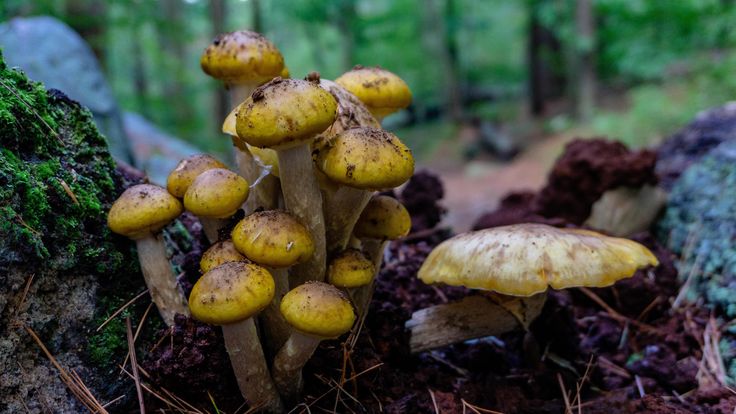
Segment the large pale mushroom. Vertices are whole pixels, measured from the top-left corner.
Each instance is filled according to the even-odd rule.
[[[478,337],[501,334],[520,327],[525,328],[539,315],[549,288],[560,289],[575,287],[607,287],[621,279],[631,277],[638,269],[659,265],[656,257],[645,247],[631,240],[606,236],[592,231],[577,229],[562,229],[540,224],[518,224],[462,234],[443,242],[432,251],[418,272],[418,277],[425,283],[441,283],[495,292],[491,295],[470,297],[461,301],[435,306],[415,312],[406,324],[411,331],[411,352],[419,352]]]

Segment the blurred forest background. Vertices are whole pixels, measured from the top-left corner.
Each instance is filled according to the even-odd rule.
[[[415,95],[410,109],[385,120],[387,128],[396,129],[421,158],[429,156],[443,143],[458,137],[463,128],[472,128],[478,141],[460,150],[466,156],[478,155],[484,145],[500,152],[549,135],[604,135],[637,146],[649,145],[683,125],[698,111],[736,97],[736,3],[732,0],[320,0],[108,0],[3,0],[0,4],[0,19],[45,14],[60,18],[80,33],[91,45],[105,71],[122,108],[142,114],[166,130],[210,152],[225,153],[230,143],[218,133],[227,105],[221,85],[204,75],[199,66],[199,55],[217,33],[245,28],[262,32],[279,46],[294,78],[315,70],[332,80],[355,64],[380,65],[404,77]]]

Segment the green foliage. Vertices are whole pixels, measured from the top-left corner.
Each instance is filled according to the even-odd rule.
[[[106,226],[106,211],[116,194],[114,164],[108,153],[104,139],[97,131],[87,110],[60,94],[48,93],[40,84],[29,81],[22,73],[8,69],[0,58],[0,224],[0,269],[14,263],[33,263],[43,259],[49,269],[92,268],[104,267],[107,272],[115,272],[122,267],[122,255],[112,248],[110,234]]]

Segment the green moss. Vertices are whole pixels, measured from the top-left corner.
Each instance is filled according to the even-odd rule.
[[[125,266],[114,246],[115,241],[106,226],[106,212],[117,195],[116,184],[120,180],[115,171],[115,165],[107,150],[105,139],[99,134],[88,111],[57,91],[46,91],[42,84],[30,81],[20,72],[7,68],[0,56],[0,223],[0,270],[11,264],[31,263],[43,259],[49,268],[101,271],[106,275],[115,274]]]
[[[126,327],[123,321],[125,317],[130,315],[124,311],[120,316],[113,319],[105,325],[101,331],[90,336],[87,349],[91,361],[97,365],[104,366],[108,365],[120,355],[127,350],[127,336]]]

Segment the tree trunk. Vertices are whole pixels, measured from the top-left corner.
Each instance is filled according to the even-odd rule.
[[[423,39],[430,55],[434,56],[437,63],[441,69],[443,82],[444,96],[444,111],[454,120],[459,120],[462,115],[462,108],[460,92],[460,86],[458,78],[457,50],[454,44],[454,29],[448,30],[449,25],[455,26],[454,17],[455,9],[453,0],[427,0],[424,4]]]
[[[230,110],[227,92],[224,87],[217,87],[213,97],[213,106],[215,125],[218,131],[220,130],[221,123],[228,115]],[[226,28],[225,27],[226,5],[224,0],[210,0],[210,16],[213,38],[220,34],[225,32]]]
[[[540,116],[544,113],[545,105],[545,95],[543,77],[543,66],[541,53],[543,44],[542,27],[539,18],[539,12],[540,0],[531,0],[529,3],[529,23],[528,46],[528,66],[529,83],[528,87],[530,108],[532,115],[536,116]]]
[[[335,16],[335,24],[340,34],[342,53],[342,67],[343,71],[348,71],[356,64],[355,59],[355,48],[357,33],[355,28],[357,17],[356,5],[354,0],[340,1],[338,12]]]
[[[575,108],[575,112],[578,119],[585,122],[590,120],[593,113],[595,102],[595,84],[596,80],[595,73],[594,51],[595,37],[595,24],[593,14],[592,0],[577,0],[575,14],[576,40],[574,47],[576,56],[577,76],[575,80],[578,84],[576,89]]]

